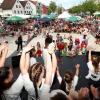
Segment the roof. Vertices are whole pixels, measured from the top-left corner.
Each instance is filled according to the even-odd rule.
[[[39,4],[38,3],[42,5],[44,7],[48,7],[40,2],[36,1],[32,1],[30,0],[30,2],[31,2],[35,5]]]
[[[4,10],[8,10],[13,8],[14,4],[16,1],[17,0],[4,0],[0,7],[1,8]]]
[[[25,6],[27,2],[28,1],[20,1],[21,4],[24,8]]]
[[[30,0],[35,6],[38,2],[36,1],[32,1]]]

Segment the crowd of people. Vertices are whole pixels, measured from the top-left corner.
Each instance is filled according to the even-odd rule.
[[[88,54],[88,60],[87,64],[88,68],[89,69],[88,74],[85,78],[89,80],[89,87],[82,87],[78,90],[76,90],[76,87],[78,83],[80,72],[80,68],[81,68],[80,64],[76,64],[75,66],[76,70],[74,75],[73,72],[69,71],[66,70],[63,77],[60,75],[60,71],[58,65],[57,56],[55,50],[55,42],[53,41],[53,37],[48,35],[45,39],[45,46],[42,51],[42,56],[44,61],[44,65],[39,62],[36,61],[35,57],[36,53],[39,57],[41,53],[41,47],[39,41],[37,44],[37,53],[34,46],[32,45],[28,45],[24,47],[23,47],[20,59],[20,66],[19,64],[20,72],[19,76],[15,81],[13,78],[14,74],[13,72],[13,68],[9,66],[5,66],[5,64],[7,53],[9,49],[9,44],[4,42],[0,44],[0,100],[20,100],[20,94],[22,91],[23,87],[24,87],[28,94],[28,100],[100,100],[100,57],[98,56],[92,56],[91,54],[91,50],[92,49],[88,48],[89,53]],[[54,77],[57,77],[59,84],[59,85],[58,89],[52,90],[51,88],[53,84],[54,86]],[[70,40],[71,42],[71,38],[70,36]],[[59,43],[58,39],[57,42]],[[59,33],[58,36],[59,38]]]
[[[20,70],[20,74],[16,80],[14,80],[14,77],[13,68],[9,66],[5,66],[6,59],[9,48],[9,45],[7,41],[5,42],[0,43],[0,100],[21,100],[21,99],[20,95],[24,87],[28,94],[28,100],[100,100],[100,56],[96,55],[91,55],[91,48],[88,48],[88,36],[89,34],[93,34],[95,36],[96,40],[95,44],[100,44],[100,23],[97,23],[93,21],[94,17],[90,16],[92,17],[87,17],[84,22],[74,23],[67,22],[64,20],[60,19],[56,19],[52,21],[48,22],[44,22],[37,20],[32,20],[34,19],[27,20],[24,24],[18,25],[20,24],[11,24],[13,25],[1,24],[0,26],[2,26],[6,31],[1,34],[0,35],[4,38],[10,31],[12,36],[17,36],[17,40],[15,41],[18,46],[17,51],[21,50],[20,55],[20,62],[19,66]],[[68,71],[66,68],[66,73],[65,71],[63,78],[59,69],[58,64],[61,59],[62,56],[66,56],[73,57],[77,55],[86,55],[87,51],[88,53],[88,60],[87,64],[88,68],[88,74],[83,78],[85,78],[89,81],[88,86],[89,87],[80,87],[79,91],[75,89],[79,81],[80,71],[81,66],[78,62],[75,66],[76,71],[73,75],[73,71]],[[44,47],[42,47],[40,42],[37,42],[36,46],[32,45],[27,45],[23,46],[23,42],[22,35],[24,35],[25,34],[29,35],[28,36],[28,41],[32,38],[41,34],[43,34],[44,39],[45,37],[45,42]],[[54,85],[54,78],[56,77],[59,83],[59,85],[57,89],[52,90],[52,86]],[[37,62],[36,57],[42,57],[43,59],[44,64]],[[72,34],[73,32],[81,35],[81,37],[75,38],[73,38]],[[64,36],[60,35],[59,32],[68,32],[69,36],[64,35]],[[55,33],[53,32],[59,33],[56,35],[56,39],[53,39],[53,36],[48,33]]]

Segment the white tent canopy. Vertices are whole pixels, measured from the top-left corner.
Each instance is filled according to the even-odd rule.
[[[71,17],[71,15],[66,11],[64,12],[58,16],[59,20],[61,18],[62,19]]]
[[[98,11],[97,11],[93,14],[96,15],[100,15],[100,12]]]

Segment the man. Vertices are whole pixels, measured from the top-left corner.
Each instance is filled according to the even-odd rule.
[[[17,45],[17,51],[19,51],[19,47],[20,47],[22,51],[22,41],[23,43],[22,36],[20,34],[18,37],[17,43],[18,47]]]

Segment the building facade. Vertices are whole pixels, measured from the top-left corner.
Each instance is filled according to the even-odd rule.
[[[16,1],[12,9],[12,14],[16,15],[20,14],[24,14],[25,10],[24,12],[24,5],[18,0],[16,0]]]
[[[48,8],[44,5],[38,2],[29,0],[24,1],[16,0],[4,0],[0,7],[0,15],[3,17],[8,17],[14,15],[35,15],[39,14],[39,15],[43,14],[47,14],[47,10]]]

